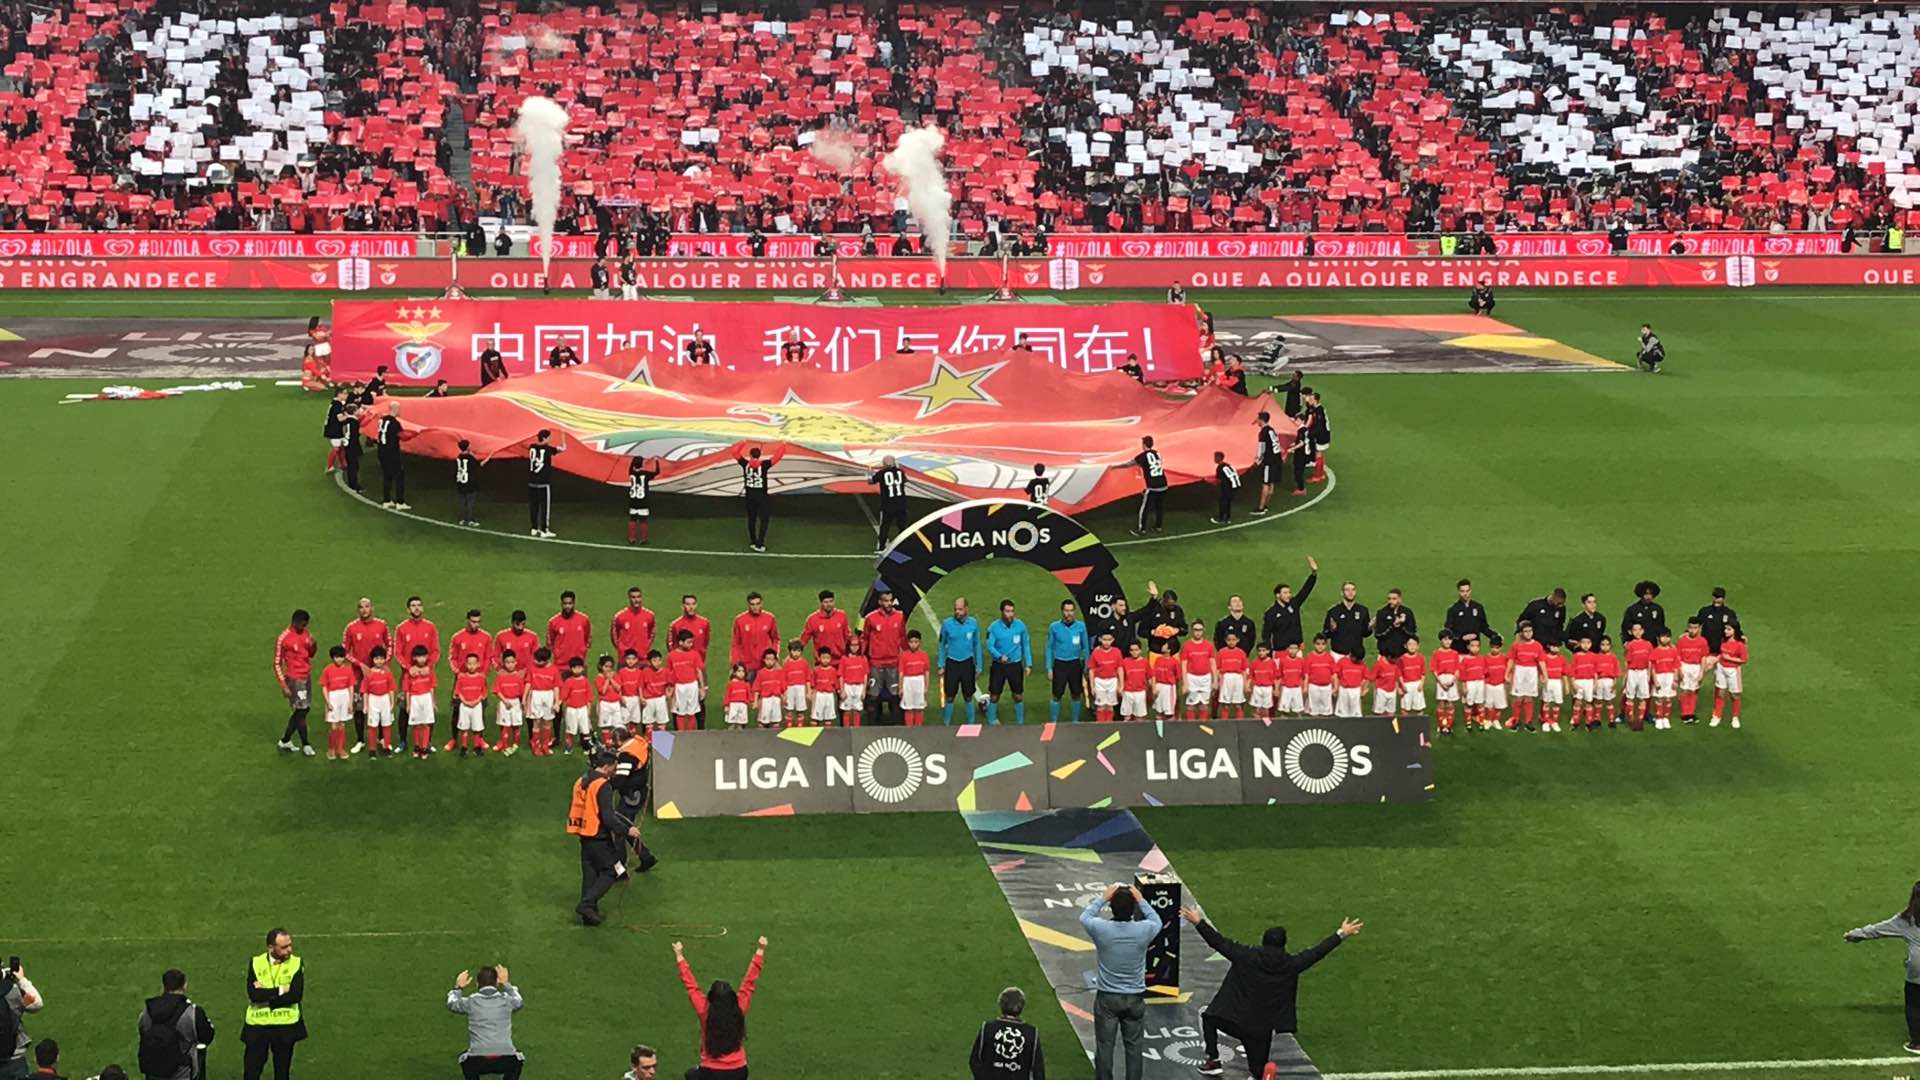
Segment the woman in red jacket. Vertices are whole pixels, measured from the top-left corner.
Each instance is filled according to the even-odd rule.
[[[738,991],[724,980],[716,981],[703,993],[684,956],[682,942],[673,943],[677,967],[702,1028],[700,1064],[686,1073],[687,1080],[746,1080],[748,1073],[745,1049],[746,1016],[763,964],[767,939],[762,936]]]

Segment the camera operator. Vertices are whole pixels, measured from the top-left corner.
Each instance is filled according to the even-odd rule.
[[[187,997],[187,977],[180,969],[169,969],[162,975],[162,995],[147,999],[139,1018],[138,1067],[145,1080],[198,1080],[205,1075],[205,1048],[215,1037],[213,1025],[202,1010]]]
[[[29,1074],[28,1050],[32,1042],[24,1028],[23,1014],[38,1011],[44,1006],[44,1000],[33,985],[24,975],[19,956],[9,957],[7,969],[0,973],[0,1001],[5,1001],[6,1013],[0,1016],[0,1034],[11,1033],[11,1042],[0,1042],[0,1049],[8,1055],[0,1067],[0,1080],[20,1080]]]

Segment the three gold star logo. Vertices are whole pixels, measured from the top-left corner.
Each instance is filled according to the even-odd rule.
[[[936,356],[928,381],[922,385],[886,394],[887,398],[919,401],[919,409],[915,418],[923,418],[940,412],[951,405],[972,403],[999,406],[999,402],[984,390],[983,383],[1003,366],[1003,362],[964,372],[957,370],[946,360]]]

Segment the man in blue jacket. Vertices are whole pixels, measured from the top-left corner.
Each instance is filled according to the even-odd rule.
[[[1259,947],[1240,944],[1219,933],[1195,907],[1186,907],[1180,912],[1212,949],[1230,961],[1231,966],[1213,1002],[1201,1013],[1207,1060],[1199,1068],[1201,1075],[1217,1076],[1225,1072],[1218,1058],[1218,1036],[1221,1031],[1240,1040],[1249,1075],[1258,1078],[1271,1076],[1269,1060],[1273,1032],[1292,1034],[1297,1028],[1297,982],[1300,975],[1364,927],[1361,922],[1345,918],[1336,932],[1307,950],[1290,955],[1286,950],[1287,933],[1282,926],[1268,928]]]
[[[954,602],[954,614],[941,622],[939,630],[936,663],[941,676],[943,695],[943,724],[952,724],[956,694],[965,702],[964,717],[967,723],[973,723],[975,708],[973,699],[976,692],[981,636],[978,620],[969,614],[967,599],[958,596]]]
[[[1010,690],[1014,703],[1015,722],[1024,725],[1024,677],[1031,671],[1032,661],[1031,640],[1024,622],[1015,617],[1015,604],[1009,599],[1003,599],[1000,605],[1000,618],[988,626],[987,647],[990,658],[988,724],[998,724],[998,704],[1003,690]]]
[[[1080,916],[1081,925],[1095,945],[1097,965],[1094,1008],[1096,1080],[1113,1080],[1113,1041],[1117,1032],[1124,1047],[1126,1080],[1141,1080],[1144,1068],[1145,972],[1147,948],[1163,929],[1161,920],[1136,885],[1115,885],[1093,898]],[[1103,905],[1111,908],[1111,919],[1101,919],[1099,914]]]

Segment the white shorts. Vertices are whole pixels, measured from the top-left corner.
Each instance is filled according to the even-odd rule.
[[[788,712],[801,713],[806,712],[808,704],[807,687],[803,684],[786,687],[783,695],[784,707]]]
[[[1219,700],[1223,704],[1243,704],[1247,701],[1246,682],[1246,675],[1242,672],[1229,672],[1220,674]]]
[[[484,730],[484,703],[470,703],[462,701],[458,706],[456,720],[456,730],[464,732],[478,732]]]
[[[1301,686],[1283,686],[1278,689],[1277,708],[1281,713],[1298,714],[1305,712],[1305,688]]]
[[[524,712],[521,701],[517,699],[500,699],[496,705],[496,723],[502,728],[512,728],[522,726]]]
[[[817,692],[811,709],[810,716],[814,721],[830,723],[839,720],[836,697],[833,692]]]
[[[1573,679],[1573,698],[1576,703],[1589,703],[1595,699],[1596,685],[1596,679]]]
[[[590,711],[588,706],[568,706],[564,709],[563,720],[564,727],[563,734],[570,736],[578,735],[582,736],[589,735],[591,728]]]
[[[1378,715],[1394,715],[1398,710],[1398,691],[1375,690],[1373,712]]]
[[[899,682],[899,699],[901,710],[923,711],[927,705],[927,675],[901,675]]]
[[[1355,718],[1363,716],[1363,695],[1362,688],[1341,686],[1336,688],[1334,700],[1334,716],[1344,718],[1351,717]]]
[[[744,727],[749,721],[749,705],[745,702],[732,702],[726,704],[724,720],[727,725],[733,727]]]
[[[1176,698],[1176,688],[1170,683],[1156,683],[1154,689],[1154,706],[1156,714],[1164,716],[1172,716],[1175,710]]]
[[[326,719],[327,723],[340,724],[350,721],[352,713],[352,692],[350,687],[325,691]]]
[[[1334,687],[1329,685],[1308,684],[1306,688],[1306,713],[1311,716],[1333,716],[1334,706]]]
[[[840,707],[842,712],[858,712],[863,710],[865,693],[866,688],[864,682],[844,685],[840,692]]]
[[[1615,687],[1615,679],[1608,677],[1595,679],[1595,701],[1610,702],[1614,699]]]
[[[1516,667],[1512,674],[1511,694],[1515,698],[1533,698],[1539,696],[1540,684],[1540,670],[1535,667]]]
[[[1212,699],[1213,677],[1210,673],[1206,675],[1188,674],[1184,678],[1184,698],[1187,706],[1206,705]]]
[[[1119,716],[1124,719],[1144,719],[1148,716],[1147,707],[1147,693],[1144,689],[1137,691],[1126,691],[1119,695]]]
[[[780,725],[784,717],[783,702],[781,697],[770,696],[759,699],[758,722],[764,727],[774,727]]]
[[[1555,678],[1549,678],[1541,686],[1541,700],[1544,704],[1559,705],[1564,702],[1564,691],[1563,680]]]
[[[641,699],[637,696],[623,696],[619,699],[620,717],[609,723],[606,706],[603,702],[600,720],[602,727],[622,725],[638,725],[642,723]]]
[[[1716,687],[1729,693],[1737,694],[1742,693],[1742,679],[1743,665],[1716,664],[1714,671],[1714,682]]]
[[[431,726],[435,720],[434,699],[431,694],[409,694],[408,699],[408,720],[410,726]]]
[[[1249,689],[1248,698],[1248,704],[1253,708],[1259,710],[1270,710],[1274,707],[1275,695],[1275,686],[1271,684],[1255,684]]]
[[[1460,691],[1457,676],[1450,674],[1444,674],[1435,676],[1435,701],[1440,702],[1458,702],[1460,698]]]
[[[1112,708],[1119,702],[1120,680],[1116,677],[1097,678],[1091,679],[1092,689],[1092,705],[1097,708]]]
[[[349,440],[345,437],[328,439],[329,446],[336,448],[345,448]]]
[[[1682,663],[1679,668],[1678,675],[1678,690],[1685,692],[1697,691],[1702,683],[1703,669],[1701,664]]]
[[[550,721],[556,716],[557,696],[554,690],[533,689],[529,692],[527,710],[530,717],[538,721]]]
[[[1484,706],[1495,711],[1504,710],[1508,705],[1508,694],[1505,686],[1498,683],[1484,683]]]
[[[642,698],[640,720],[642,725],[658,728],[664,728],[671,722],[668,713],[668,701],[666,696]]]
[[[364,700],[367,727],[372,728],[381,728],[393,726],[394,721],[394,706],[393,697],[391,693],[367,696]]]
[[[1634,670],[1630,669],[1625,674],[1625,699],[1644,699],[1650,696],[1650,669],[1644,669]]]
[[[696,715],[700,710],[699,683],[687,683],[685,684],[673,684],[671,691],[671,713],[676,716],[685,716]]]
[[[1487,684],[1481,680],[1461,683],[1462,699],[1468,706],[1479,706],[1486,704],[1486,694]]]
[[[629,717],[625,699],[610,701],[604,699],[597,702],[597,714],[598,726],[603,729],[621,727],[628,723]]]
[[[1417,713],[1425,711],[1427,707],[1423,684],[1418,683],[1404,685],[1400,692],[1400,706],[1402,711],[1406,713]]]
[[[1676,691],[1676,672],[1654,672],[1652,678],[1652,696],[1658,698],[1674,698]]]

